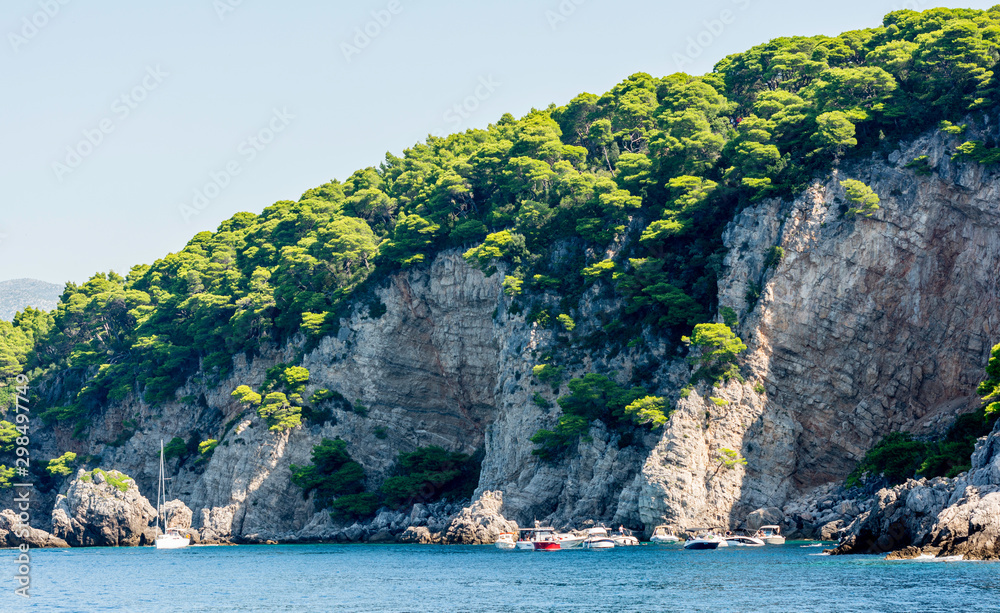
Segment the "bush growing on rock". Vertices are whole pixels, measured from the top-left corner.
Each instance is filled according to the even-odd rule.
[[[338,438],[333,440],[323,439],[320,444],[314,447],[311,454],[312,464],[308,466],[291,465],[292,482],[302,488],[304,497],[315,491],[317,504],[321,507],[329,506],[336,498],[362,493],[364,489],[364,471],[362,466],[351,458],[346,448],[346,442]]]
[[[713,324],[699,324],[695,326],[691,337],[683,337],[683,342],[693,349],[698,350],[697,355],[689,360],[699,367],[693,377],[694,381],[701,379],[713,382],[735,378],[742,381],[736,362],[737,355],[748,349],[744,342],[725,324]]]
[[[75,464],[77,458],[77,454],[73,452],[66,452],[60,456],[49,461],[46,466],[46,470],[53,476],[66,476],[72,474],[73,470],[71,466]]]
[[[388,505],[400,508],[411,505],[416,502],[427,503],[445,499],[454,500],[470,498],[478,482],[483,454],[471,456],[457,452],[450,452],[438,446],[429,446],[399,455],[394,475],[386,479],[381,489]]]
[[[188,444],[180,437],[173,437],[169,442],[164,445],[164,459],[169,460],[174,458],[183,457],[188,454]]]
[[[847,199],[851,206],[847,211],[847,215],[853,215],[862,214],[870,218],[879,208],[880,198],[870,187],[861,181],[853,180],[844,180],[840,182],[844,188]]]

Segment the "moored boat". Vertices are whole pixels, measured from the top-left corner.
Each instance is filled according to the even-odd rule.
[[[780,534],[780,527],[776,525],[767,525],[762,527],[753,535],[768,545],[780,545],[785,544],[786,540],[784,536]]]
[[[515,538],[513,533],[501,533],[494,545],[499,549],[504,550],[513,550],[516,546]]]
[[[634,536],[630,530],[626,529],[621,525],[618,530],[610,535],[616,546],[635,546],[639,545],[639,541],[637,537]]]
[[[559,533],[557,535],[562,549],[571,549],[580,547],[586,537],[583,535],[579,535],[572,533]]]
[[[681,541],[680,537],[674,534],[668,526],[664,525],[660,525],[655,528],[650,538],[650,543],[659,544],[666,544],[677,543]]]
[[[689,540],[684,544],[684,549],[699,550],[712,550],[728,546],[726,540],[712,532],[704,532]]]
[[[725,537],[725,541],[729,546],[750,547],[760,547],[765,545],[764,541],[756,537],[745,534],[730,534]]]
[[[615,541],[609,536],[606,528],[600,527],[595,527],[587,530],[587,535],[580,546],[589,549],[609,549],[615,547]]]
[[[161,448],[157,497],[157,512],[154,543],[157,550],[164,549],[177,549],[189,547],[190,539],[175,529],[167,529],[167,522],[161,502],[166,503],[164,467],[164,447],[162,439],[161,442]],[[161,516],[165,530],[165,534],[159,534]]]

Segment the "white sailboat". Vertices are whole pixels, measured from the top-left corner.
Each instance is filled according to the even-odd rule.
[[[167,529],[165,534],[160,535],[160,520],[162,513],[162,505],[165,501],[164,454],[163,442],[161,439],[161,447],[158,488],[157,497],[157,509],[155,545],[156,549],[176,549],[188,547],[190,543],[188,537],[180,534],[179,530],[173,529]],[[166,521],[164,517],[164,528],[166,528]]]

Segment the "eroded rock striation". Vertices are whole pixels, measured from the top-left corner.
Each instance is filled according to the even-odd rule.
[[[13,510],[5,509],[0,514],[0,548],[13,548],[25,544],[33,548],[57,548],[70,546],[65,540],[40,529],[22,525],[17,515]]]

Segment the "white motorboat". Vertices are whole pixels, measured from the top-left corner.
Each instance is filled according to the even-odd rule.
[[[762,527],[753,535],[768,545],[780,545],[785,544],[786,540],[784,536],[780,534],[780,527],[776,525],[767,525]]]
[[[639,541],[637,537],[634,536],[630,530],[626,529],[622,526],[620,526],[619,530],[610,535],[614,541],[616,546],[635,546],[639,545]]]
[[[685,549],[700,550],[712,550],[729,546],[725,539],[711,532],[705,532],[687,541],[684,546]]]
[[[609,536],[606,528],[600,527],[587,529],[587,535],[580,546],[589,549],[609,549],[615,547],[615,541]]]
[[[748,535],[732,534],[725,537],[726,542],[729,546],[748,547],[761,547],[765,545],[764,541],[758,538]]]
[[[165,534],[160,534],[160,520],[163,513],[161,502],[166,503],[164,469],[164,459],[163,442],[161,439],[161,453],[159,471],[159,477],[157,499],[157,513],[155,533],[155,549],[177,549],[189,547],[190,542],[189,537],[182,535],[177,529],[166,529]],[[164,528],[166,528],[166,520],[164,516]]]
[[[650,538],[650,543],[659,544],[669,544],[681,542],[681,539],[671,531],[669,527],[665,525],[660,525],[655,528]]]
[[[559,533],[557,535],[562,549],[571,549],[580,547],[586,537],[584,536],[571,533]]]
[[[503,550],[513,550],[516,546],[515,538],[513,533],[501,533],[498,537],[495,543],[496,548]]]

